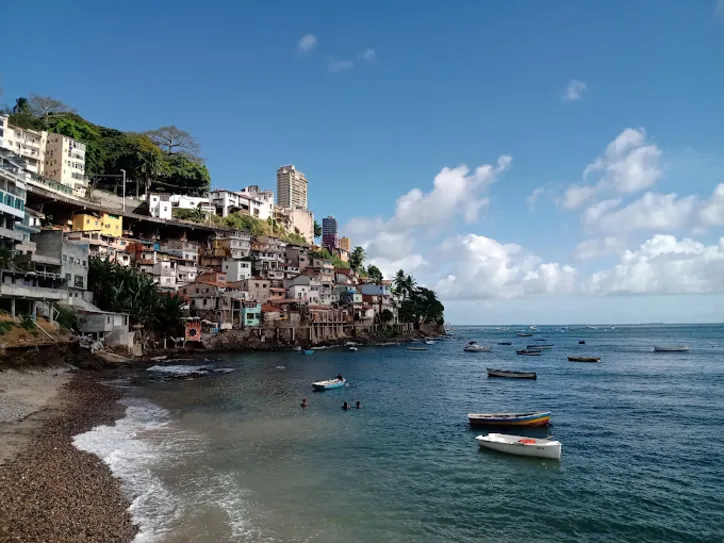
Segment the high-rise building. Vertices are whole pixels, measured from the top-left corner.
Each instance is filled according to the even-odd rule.
[[[292,209],[308,209],[308,182],[303,173],[299,171],[292,165],[286,165],[281,167],[277,171],[277,205],[281,207]]]
[[[322,225],[322,246],[331,252],[338,247],[338,224],[336,219],[332,216],[323,218]]]
[[[45,177],[72,188],[76,196],[86,196],[87,180],[85,175],[86,145],[62,134],[49,133],[47,137],[44,172]]]
[[[350,252],[350,242],[349,238],[345,237],[343,237],[339,239],[339,248],[345,251]]]

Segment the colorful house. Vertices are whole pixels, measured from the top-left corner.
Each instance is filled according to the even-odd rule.
[[[241,313],[241,321],[243,327],[253,327],[260,326],[261,324],[262,304],[257,302],[242,302]]]
[[[106,213],[102,213],[100,217],[85,213],[81,213],[73,216],[72,223],[72,229],[75,231],[100,231],[102,236],[117,237],[121,237],[123,233],[123,228],[122,217]]]

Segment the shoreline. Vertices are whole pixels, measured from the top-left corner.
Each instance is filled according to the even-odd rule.
[[[46,401],[33,413],[0,425],[0,437],[3,449],[8,443],[8,436],[19,435],[8,448],[5,461],[0,465],[0,543],[19,541],[26,543],[131,543],[137,531],[128,511],[130,503],[121,490],[120,481],[113,476],[109,467],[98,456],[78,450],[73,444],[73,437],[102,424],[113,425],[123,414],[123,409],[117,402],[121,393],[101,383],[94,376],[81,372],[73,375],[63,383],[56,383],[57,395],[42,396]],[[0,372],[0,377],[7,379],[6,372]],[[28,387],[33,388],[33,377]],[[35,372],[34,377],[44,376]]]

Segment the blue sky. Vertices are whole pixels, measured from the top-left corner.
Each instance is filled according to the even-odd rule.
[[[57,3],[38,1],[33,9],[33,24],[5,25],[5,55],[0,70],[3,103],[32,92],[64,99],[93,122],[126,130],[142,130],[175,123],[199,139],[216,187],[233,189],[253,183],[273,188],[276,167],[293,162],[310,179],[310,206],[318,217],[335,214],[355,243],[365,244],[372,260],[389,272],[402,266],[441,293],[450,321],[460,323],[561,322],[720,321],[724,286],[724,188],[720,198],[712,193],[724,179],[724,2],[657,0],[597,2],[478,1],[410,6],[400,2],[330,3],[324,2],[228,3],[212,2],[75,2],[66,22],[43,14],[56,12]],[[28,9],[18,2],[4,8],[5,20],[24,20]],[[454,168],[492,166],[467,177]],[[453,172],[438,177],[440,187],[432,193],[435,178],[446,167]],[[587,199],[574,198],[576,187],[584,186]]]

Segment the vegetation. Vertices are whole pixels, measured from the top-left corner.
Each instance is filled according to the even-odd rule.
[[[390,322],[394,319],[394,315],[391,310],[386,308],[381,311],[380,316],[380,321],[385,324]]]
[[[78,327],[77,316],[74,310],[69,307],[59,305],[57,307],[58,315],[55,321],[62,327],[69,330],[77,330]]]
[[[0,321],[0,336],[1,336],[9,332],[13,327],[13,323],[10,321]]]
[[[89,289],[93,292],[96,305],[103,311],[129,313],[132,324],[141,324],[147,329],[167,335],[179,335],[182,331],[182,317],[186,316],[185,302],[178,294],[160,292],[150,278],[130,268],[93,257],[89,259],[89,272],[88,277]]]
[[[331,261],[335,268],[342,268],[349,269],[351,265],[347,262],[343,261],[337,256],[331,255],[328,250],[324,248],[320,248],[319,250],[309,252],[309,257]]]
[[[20,326],[26,330],[31,332],[36,331],[36,324],[33,319],[33,318],[30,314],[26,314],[22,316]]]
[[[173,218],[181,220],[186,220],[194,222],[199,223],[207,222],[209,219],[208,215],[204,211],[199,208],[193,209],[181,209],[177,208],[172,210],[172,214]]]
[[[383,279],[383,275],[381,271],[378,267],[370,264],[367,268],[367,275],[369,278],[379,284]]]
[[[86,147],[86,175],[92,179],[95,187],[116,192],[121,186],[121,169],[126,171],[128,192],[161,191],[197,196],[207,193],[210,187],[210,175],[200,155],[200,145],[190,134],[174,126],[167,126],[142,133],[124,132],[93,124],[77,114],[75,109],[57,99],[32,94],[27,98],[23,97],[17,98],[14,106],[7,109],[10,124],[28,129],[44,130],[65,135],[84,143]]]
[[[403,301],[399,313],[399,317],[402,322],[407,322],[414,323],[415,327],[419,327],[422,324],[444,324],[444,305],[437,299],[436,294],[433,290],[422,287],[418,287],[413,277],[406,274],[401,268],[396,274],[393,283],[395,292],[403,296]]]
[[[366,254],[363,248],[359,246],[356,246],[350,255],[349,258],[350,267],[357,272],[361,267],[363,263],[366,258]]]
[[[313,234],[315,239],[321,237],[323,232],[322,226],[315,220],[314,221]]]
[[[415,291],[416,283],[413,277],[405,274],[404,270],[400,269],[396,274],[393,283],[393,287],[396,293],[400,294],[405,299],[410,298]]]

